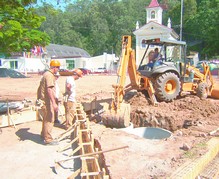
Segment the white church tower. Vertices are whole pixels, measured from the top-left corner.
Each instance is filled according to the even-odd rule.
[[[158,0],[151,0],[150,4],[146,7],[146,24],[140,27],[138,21],[136,24],[136,28],[134,32],[133,33],[136,37],[136,61],[137,65],[139,64],[144,54],[146,48],[145,41],[149,39],[155,38],[159,38],[172,40],[176,40],[180,37],[179,36],[171,27],[171,22],[169,18],[167,23],[166,21],[166,25],[163,25],[162,22],[163,9],[158,2]],[[154,47],[149,47],[149,49],[152,48],[156,48]]]
[[[153,21],[157,23],[162,24],[162,15],[163,11],[162,7],[159,4],[157,0],[152,0],[150,4],[148,4],[150,5],[146,7],[146,23],[150,23],[148,22]]]

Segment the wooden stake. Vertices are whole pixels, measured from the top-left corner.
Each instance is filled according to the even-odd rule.
[[[10,124],[10,120],[13,125],[15,129],[16,128],[15,124],[13,120],[10,116],[9,108],[8,99],[7,100],[7,114],[8,120],[8,124]]]
[[[219,131],[219,128],[217,128],[217,129],[210,132],[208,133],[211,135],[212,135]]]
[[[94,152],[92,153],[88,153],[80,155],[75,156],[65,159],[58,161],[54,162],[56,163],[60,163],[74,159],[87,156],[95,155],[99,154],[113,151],[121,149],[128,148],[128,146],[122,146],[124,147],[120,147],[107,150]]]

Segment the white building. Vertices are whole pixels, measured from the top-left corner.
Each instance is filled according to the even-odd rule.
[[[98,68],[105,68],[109,71],[115,71],[116,67],[115,65],[114,65],[117,60],[117,59],[114,54],[109,54],[103,53],[103,55],[92,57],[84,50],[80,48],[72,47],[64,45],[61,45],[51,44],[43,48],[39,47],[35,47],[35,49],[30,52],[26,53],[13,55],[11,58],[7,59],[0,59],[0,66],[17,70],[18,71],[26,73],[31,72],[37,72],[42,71],[49,68],[49,64],[51,59],[57,59],[60,61],[61,65],[61,69],[65,69],[84,68],[90,69],[94,71]]]
[[[105,68],[109,71],[111,72],[115,72],[117,69],[117,64],[118,58],[114,55],[116,54],[111,54],[103,53],[103,55],[101,55],[89,58],[90,59],[86,59],[85,63],[86,65],[84,67],[91,70],[91,71],[95,71],[99,68]]]
[[[168,19],[167,26],[163,25],[162,21],[162,17],[163,9],[160,5],[157,0],[151,0],[150,4],[146,8],[146,24],[141,27],[139,27],[139,22],[136,23],[136,30],[133,32],[136,37],[136,62],[138,66],[144,54],[146,48],[145,41],[146,40],[154,38],[158,38],[170,40],[179,40],[179,36],[171,27],[171,22],[170,18]],[[192,57],[195,64],[199,61],[198,58],[198,53],[196,52],[194,53],[196,54]],[[155,49],[156,47],[154,46],[150,46],[148,52]],[[171,49],[169,49],[169,50],[171,54]],[[149,54],[146,54],[146,58],[147,56]]]
[[[142,58],[146,48],[144,41],[149,39],[156,38],[162,38],[172,40],[178,40],[179,36],[171,27],[171,22],[169,18],[168,22],[168,26],[163,25],[162,22],[162,15],[163,9],[159,4],[157,0],[151,0],[150,4],[146,8],[146,24],[139,28],[138,21],[136,24],[136,30],[133,32],[136,37],[136,63],[139,64]],[[156,47],[151,47],[149,48],[153,49]],[[148,52],[150,51],[149,49]]]

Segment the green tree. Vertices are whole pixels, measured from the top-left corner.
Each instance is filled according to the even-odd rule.
[[[48,44],[50,40],[49,36],[45,33],[38,30],[42,22],[46,20],[45,17],[39,16],[34,13],[34,9],[29,5],[36,2],[35,0],[2,0],[0,3],[0,52],[6,53],[15,52],[20,52],[24,50],[30,50],[33,46],[38,45],[44,46]]]
[[[192,48],[190,49],[199,50],[203,58],[207,56],[209,58],[213,56],[218,56],[219,40],[219,1],[217,0],[202,0],[199,5],[197,11],[194,15],[189,18],[186,24],[186,29],[188,33],[190,38],[200,43],[198,44]]]
[[[181,15],[181,1],[179,0],[169,0],[168,3],[167,16],[171,18],[172,23],[172,27],[174,28],[179,35],[180,31]],[[196,14],[197,8],[196,0],[184,0],[183,2],[183,4],[182,21],[183,19],[182,23],[184,29],[184,26],[190,17]],[[184,36],[183,35],[183,40],[185,40]],[[183,32],[184,34],[184,30],[183,28]]]
[[[145,2],[145,0],[128,0],[124,1],[106,0],[108,1],[96,0],[91,1],[89,0],[81,0],[69,5],[68,5],[65,11],[61,12],[56,10],[50,6],[39,7],[39,9],[37,9],[37,13],[46,16],[47,21],[42,24],[41,30],[49,34],[51,39],[52,43],[65,44],[72,46],[80,47],[88,51],[92,55],[99,55],[103,53],[103,52],[120,54],[121,45],[121,41],[122,35],[131,35],[134,30],[137,20],[142,25],[146,24],[145,14],[146,16],[145,6],[151,1]]]
[[[152,0],[82,0],[77,0],[70,4],[70,2],[64,11],[57,9],[50,5],[46,4],[42,7],[40,7],[35,11],[40,15],[45,16],[47,20],[41,26],[40,30],[49,34],[52,43],[69,45],[82,48],[86,50],[92,55],[99,55],[105,52],[109,53],[113,52],[119,55],[121,50],[121,39],[123,35],[133,35],[137,21],[139,22],[141,27],[146,24],[146,12],[145,8]],[[184,4],[183,13],[183,40],[187,42],[189,46],[189,49],[198,51],[209,56],[218,54],[217,50],[218,46],[218,6],[218,0],[183,0]],[[167,7],[163,13],[163,24],[167,26],[167,20],[170,16],[172,23],[172,28],[180,35],[181,9],[181,0],[160,0],[159,3]],[[193,45],[198,42],[202,42],[201,46]],[[135,47],[135,38],[133,38],[133,47]]]

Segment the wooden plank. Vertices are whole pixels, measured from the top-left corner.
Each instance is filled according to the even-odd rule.
[[[15,114],[9,116],[9,118],[8,117],[7,115],[1,115],[0,118],[0,127],[4,127],[13,125],[27,122],[36,121],[36,111],[30,110],[21,112],[17,113],[13,113]],[[11,118],[11,120],[9,120],[7,119]]]
[[[77,141],[79,138],[78,136],[76,137],[71,141],[70,142],[70,143],[65,146],[64,147],[57,150],[57,152],[61,152],[65,150],[66,150],[71,147],[73,143]]]
[[[79,145],[76,149],[71,152],[68,156],[72,156],[73,155],[83,147],[80,145]]]
[[[71,159],[80,157],[82,161],[82,165],[79,172],[79,169],[68,178],[71,178],[75,176],[80,173],[80,176],[84,178],[93,178],[98,179],[103,178],[107,179],[110,177],[107,175],[105,170],[102,171],[100,167],[98,159],[100,155],[95,155],[95,153],[101,153],[105,151],[99,151],[94,149],[94,139],[90,126],[90,122],[85,112],[84,111],[83,107],[80,103],[76,103],[76,111],[75,118],[76,116],[76,121],[78,124],[74,132],[77,139],[73,140],[74,142],[78,141],[78,147],[72,151],[69,155],[70,156],[74,155],[77,151],[81,151],[79,156],[74,156],[65,160],[69,160]],[[94,153],[93,157],[89,154]]]
[[[89,172],[87,173],[81,172],[80,176],[81,175],[82,177],[89,176],[96,176],[101,174],[103,172],[99,171],[101,172]]]
[[[55,138],[59,141],[60,141],[65,138],[70,136],[72,133],[72,131],[73,133],[77,125],[79,125],[78,122],[76,122],[71,126],[64,132],[57,137]]]
[[[81,168],[79,168],[79,169],[75,171],[72,175],[71,175],[66,179],[75,179],[76,175],[77,177],[81,171]]]

